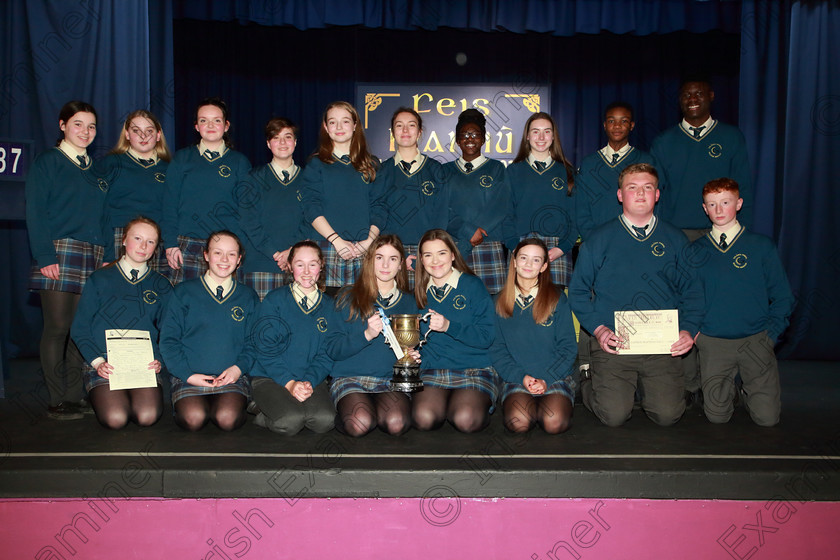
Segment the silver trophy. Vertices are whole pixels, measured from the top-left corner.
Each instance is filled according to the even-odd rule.
[[[383,332],[386,344],[391,347],[398,359],[393,366],[393,375],[390,385],[391,391],[408,392],[417,392],[423,390],[423,383],[420,377],[420,367],[409,354],[409,350],[416,348],[419,350],[426,343],[431,330],[427,331],[421,340],[420,333],[420,323],[426,321],[431,316],[431,312],[424,315],[414,314],[399,314],[388,317],[382,308],[378,308],[383,324]]]

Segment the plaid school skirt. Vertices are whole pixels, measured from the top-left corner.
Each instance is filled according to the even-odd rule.
[[[419,245],[408,244],[404,244],[404,248],[406,253],[406,257],[413,255],[417,257],[412,264],[412,268],[415,269],[419,266],[422,266],[419,253]],[[407,272],[409,283],[409,287],[412,293],[415,285],[415,274],[414,270],[407,270]]]
[[[339,287],[348,286],[354,284],[361,270],[363,257],[357,257],[349,260],[345,260],[340,257],[333,245],[325,240],[322,240],[317,242],[324,256],[325,267],[325,283],[327,287]]]
[[[89,364],[85,363],[83,367],[83,379],[85,388],[88,393],[95,387],[103,386],[109,386],[109,380],[102,377],[97,374],[95,369]],[[157,386],[162,387],[163,385],[163,377],[161,372],[156,374]],[[160,372],[164,371],[162,368]]]
[[[59,280],[50,279],[43,275],[37,265],[33,264],[30,272],[29,289],[34,291],[49,290],[81,294],[86,281],[93,272],[103,264],[104,247],[90,243],[69,238],[65,238],[53,241],[59,265]]]
[[[353,393],[383,393],[391,391],[390,384],[390,378],[384,377],[362,376],[347,377],[333,378],[330,387],[330,395],[335,407],[344,396]]]
[[[206,240],[178,235],[178,247],[181,251],[183,263],[179,269],[171,269],[168,275],[173,285],[202,276],[207,271],[207,264],[204,258],[204,249]]]
[[[171,390],[171,397],[173,405],[179,400],[186,397],[212,395],[216,394],[233,393],[242,394],[247,400],[251,400],[250,384],[247,375],[243,374],[235,383],[226,385],[221,387],[202,387],[191,385],[174,376],[170,376]]]
[[[293,281],[293,274],[286,272],[282,272],[278,267],[278,272],[243,272],[238,275],[241,282],[255,290],[259,296],[261,302],[269,292],[276,289],[292,283]]]
[[[550,263],[550,269],[552,281],[555,285],[566,287],[570,284],[573,269],[572,266],[572,253],[570,249],[560,257]],[[532,232],[532,233],[520,239],[532,238],[536,238],[544,241],[549,249],[556,247],[559,243],[559,237],[555,236],[547,236]]]
[[[488,395],[492,401],[490,412],[494,411],[500,380],[493,367],[488,368],[473,368],[462,370],[439,369],[431,370],[421,370],[421,378],[425,386],[452,390],[459,389],[468,389],[477,390]]]
[[[504,286],[508,272],[504,246],[500,241],[485,241],[477,246],[473,247],[472,252],[466,260],[468,264],[479,278],[484,282],[485,286],[490,294],[494,295],[501,291]]]
[[[162,240],[160,240],[155,250],[155,254],[147,261],[148,266],[153,270],[168,278],[172,270],[168,265],[166,254]],[[114,228],[114,248],[116,261],[124,254],[122,242],[122,238],[124,231],[124,227]]]
[[[574,402],[577,385],[573,375],[555,382],[548,386],[544,395],[557,394],[559,393],[567,398],[573,403]],[[531,394],[522,383],[510,383],[502,381],[500,389],[501,394],[500,403],[503,403],[511,395],[515,393],[520,393]],[[541,395],[533,395],[536,397]]]

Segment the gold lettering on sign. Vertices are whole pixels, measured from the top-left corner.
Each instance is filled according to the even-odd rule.
[[[420,113],[427,113],[432,111],[429,109],[420,109],[420,100],[425,97],[428,97],[429,102],[433,101],[433,96],[429,93],[422,93],[420,94],[416,94],[413,96],[414,104],[414,110]]]
[[[382,97],[400,97],[400,94],[396,93],[365,93],[365,121],[364,128],[368,129],[368,114],[378,108],[382,102]]]

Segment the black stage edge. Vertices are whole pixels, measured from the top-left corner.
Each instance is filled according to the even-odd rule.
[[[5,399],[0,400],[0,498],[45,498],[146,497],[179,498],[262,497],[294,500],[315,497],[540,497],[840,501],[840,389],[837,384],[840,363],[782,362],[783,394],[782,424],[773,428],[756,427],[741,407],[728,425],[711,425],[698,409],[691,410],[676,426],[661,429],[635,410],[633,419],[621,428],[606,428],[580,404],[575,407],[574,425],[568,433],[554,437],[537,430],[522,436],[505,432],[497,411],[489,428],[478,434],[462,434],[447,426],[433,433],[410,432],[399,438],[377,432],[356,440],[333,431],[319,436],[308,431],[287,439],[250,424],[231,434],[210,426],[198,433],[188,433],[173,425],[168,407],[157,426],[141,429],[133,425],[117,433],[100,427],[92,416],[79,421],[57,422],[44,417],[44,392],[35,360],[12,361]]]

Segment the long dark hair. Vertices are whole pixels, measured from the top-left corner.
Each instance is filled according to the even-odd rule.
[[[336,307],[350,306],[349,321],[358,318],[366,318],[374,313],[374,304],[378,295],[378,286],[375,273],[375,258],[377,250],[385,245],[394,247],[399,253],[401,267],[395,278],[397,288],[403,292],[407,292],[409,288],[408,278],[405,266],[406,255],[404,247],[399,237],[393,234],[379,235],[371,244],[364,256],[360,274],[355,283],[341,292],[338,298]]]
[[[541,119],[548,120],[551,124],[553,137],[549,152],[552,159],[559,162],[564,166],[566,171],[567,195],[571,196],[573,192],[575,168],[567,159],[564,154],[558,134],[557,126],[553,118],[548,114],[544,112],[536,112],[526,122],[518,153],[513,162],[516,163],[523,161],[530,155],[531,151],[529,140],[529,133],[531,124],[536,120]]]

